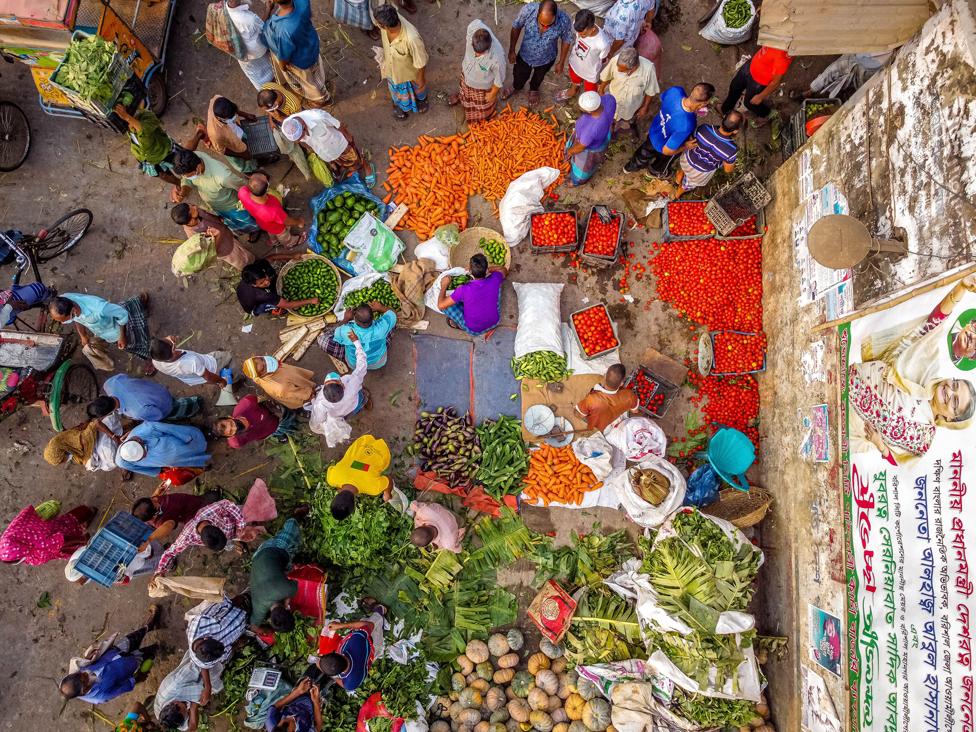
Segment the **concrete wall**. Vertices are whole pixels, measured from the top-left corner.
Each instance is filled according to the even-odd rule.
[[[881,237],[901,230],[913,254],[900,258],[872,257],[855,271],[855,296],[859,306],[973,259],[976,229],[976,31],[972,4],[953,0],[929,20],[916,39],[903,47],[891,65],[870,81],[807,143],[813,154],[814,187],[834,182],[848,198],[851,213]],[[778,730],[800,730],[800,664],[816,667],[808,658],[808,606],[812,603],[843,618],[844,596],[843,517],[838,459],[839,423],[838,350],[834,331],[815,336],[810,330],[825,319],[819,303],[798,309],[799,277],[794,259],[791,228],[799,206],[797,179],[799,155],[792,156],[769,180],[774,199],[766,211],[769,228],[764,245],[766,331],[769,341],[767,374],[760,380],[763,401],[761,483],[777,497],[773,513],[764,526],[762,539],[768,562],[761,577],[765,607],[759,616],[761,630],[791,636],[790,658],[767,666],[772,707]],[[827,464],[806,463],[797,453],[804,434],[798,414],[821,402],[830,405],[831,462]],[[800,364],[818,341],[826,348],[821,380],[807,381]],[[845,682],[820,669],[841,719],[845,723],[847,692]]]

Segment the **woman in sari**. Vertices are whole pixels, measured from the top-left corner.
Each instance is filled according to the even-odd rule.
[[[848,385],[850,410],[850,449],[854,452],[865,452],[873,446],[879,451],[884,459],[894,465],[909,462],[925,454],[933,442],[937,428],[963,429],[969,426],[976,408],[976,391],[971,382],[959,379],[942,379],[907,391],[892,383],[889,366],[882,361],[850,364]]]
[[[612,95],[606,94],[601,96],[596,92],[591,91],[582,93],[579,99],[579,105],[583,114],[576,122],[573,135],[567,142],[566,154],[571,163],[570,186],[578,186],[588,182],[603,161],[610,141],[616,107],[616,100]]]
[[[0,537],[0,561],[8,563],[25,563],[32,566],[38,566],[57,559],[67,560],[78,547],[88,542],[87,526],[95,516],[95,507],[81,505],[65,514],[46,520],[30,505],[21,511],[10,523]]]

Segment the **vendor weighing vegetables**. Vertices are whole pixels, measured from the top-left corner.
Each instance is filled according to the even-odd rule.
[[[576,412],[587,419],[587,428],[602,431],[619,417],[638,406],[638,396],[632,389],[622,387],[626,374],[624,366],[618,363],[608,368],[602,383],[596,384],[587,396],[575,406]]]
[[[473,280],[450,291],[452,277],[446,276],[441,279],[441,292],[437,306],[447,317],[449,326],[466,332],[471,335],[479,335],[496,327],[500,321],[501,287],[508,273],[507,267],[501,266],[490,267],[487,258],[484,254],[476,254],[470,259],[469,268]]]

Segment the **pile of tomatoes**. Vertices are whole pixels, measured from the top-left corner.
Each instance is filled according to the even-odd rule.
[[[705,214],[706,201],[675,201],[669,203],[667,209],[667,215],[668,233],[675,236],[710,236],[715,233],[714,227]]]
[[[531,246],[544,248],[549,247],[559,247],[577,243],[578,237],[575,214],[567,212],[552,212],[533,215],[531,219]]]
[[[759,421],[759,396],[758,385],[754,377],[750,375],[724,377],[706,376],[690,371],[687,377],[698,392],[691,398],[691,403],[699,408],[705,416],[707,422],[711,423],[713,433],[721,426],[736,428],[747,435],[758,449],[759,443],[758,425]]]
[[[619,342],[615,334],[612,321],[606,308],[602,303],[573,314],[571,319],[573,327],[580,342],[583,353],[586,357],[593,357],[604,352],[612,350],[619,346]]]
[[[652,261],[652,268],[657,279],[657,293],[659,298],[675,307],[681,315],[712,330],[730,329],[757,333],[762,330],[762,282],[761,237],[736,241],[695,240],[663,243]]]
[[[657,416],[660,412],[661,407],[663,406],[666,395],[660,389],[661,385],[655,380],[646,374],[642,368],[637,370],[630,386],[638,396],[639,405],[653,415]]]
[[[766,343],[766,336],[762,333],[738,333],[730,331],[718,331],[713,336],[713,371],[717,373],[736,374],[758,371],[762,369],[764,363]]]
[[[610,258],[615,257],[622,221],[621,217],[615,213],[608,223],[604,223],[597,215],[591,213],[586,233],[586,237],[582,251],[587,254]]]
[[[754,215],[745,221],[727,235],[731,237],[748,236],[752,236],[758,233],[756,216]]]

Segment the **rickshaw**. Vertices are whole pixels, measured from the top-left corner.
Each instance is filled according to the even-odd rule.
[[[166,53],[176,0],[4,0],[0,0],[0,54],[30,65],[41,108],[48,114],[67,117],[86,118],[97,124],[124,132],[127,126],[112,110],[116,100],[102,107],[87,103],[69,89],[57,83],[56,72],[73,37],[80,34],[97,35],[118,45],[117,63],[113,67],[113,90],[117,99],[125,89],[133,100],[129,106],[131,112],[143,101],[158,115],[162,114],[168,101],[164,71]]]

